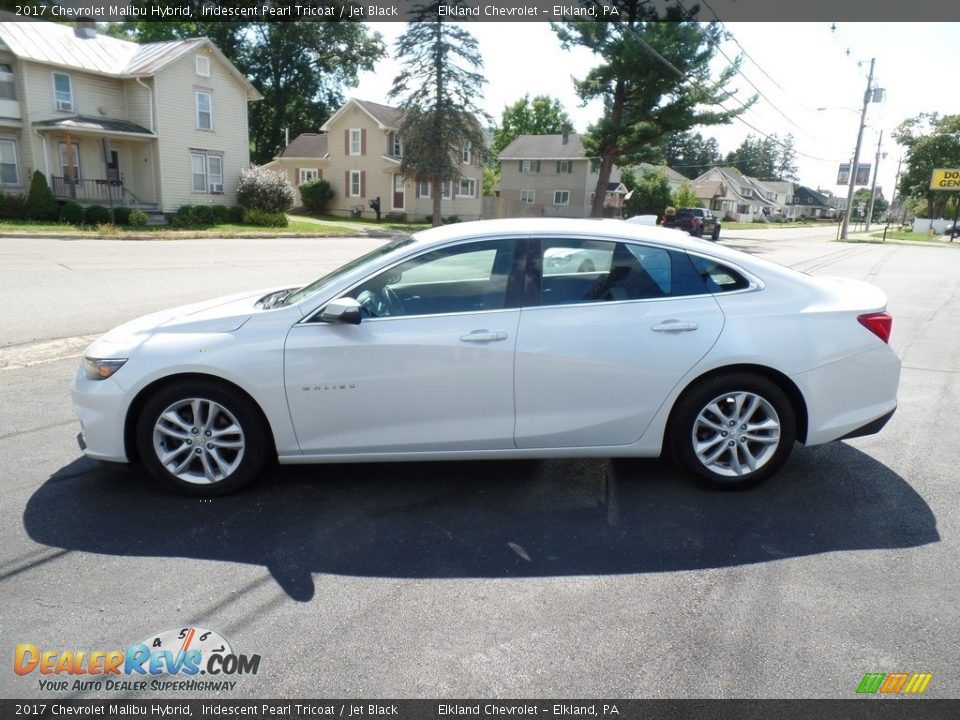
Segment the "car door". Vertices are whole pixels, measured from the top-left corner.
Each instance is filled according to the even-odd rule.
[[[359,325],[331,324],[309,318],[291,329],[286,340],[284,367],[287,398],[301,451],[308,454],[417,452],[513,448],[514,417],[513,368],[523,277],[522,244],[512,239],[470,241],[429,251],[374,275],[342,295],[360,301],[364,316]]]
[[[519,448],[617,446],[637,442],[679,379],[705,355],[718,337],[723,325],[723,313],[714,298],[709,294],[685,253],[653,246],[596,239],[542,238],[538,254],[534,252],[518,334],[516,368],[516,443]],[[578,254],[592,258],[591,266],[605,269],[582,273],[574,263],[561,268],[554,259]]]

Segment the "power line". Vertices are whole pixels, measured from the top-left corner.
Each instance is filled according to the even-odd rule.
[[[657,59],[679,76],[706,94],[708,94],[699,82],[680,70],[648,43],[631,27],[625,26],[635,39]],[[742,123],[773,143],[809,159],[825,162],[833,162],[833,159],[817,157],[800,151],[767,134],[738,115],[734,115],[733,119]],[[732,112],[718,100],[713,102],[728,113]],[[743,108],[748,109],[742,102],[737,101]],[[732,98],[732,94],[727,92],[728,96]]]

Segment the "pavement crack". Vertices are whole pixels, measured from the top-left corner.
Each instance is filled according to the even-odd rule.
[[[60,421],[41,426],[0,434],[0,441],[2,441],[14,437],[39,432],[45,430],[72,424],[78,421],[74,418]]]

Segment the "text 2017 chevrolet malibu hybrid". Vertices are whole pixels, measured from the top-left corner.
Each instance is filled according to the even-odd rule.
[[[82,430],[79,440],[86,456],[111,461],[139,461],[160,481],[190,495],[230,493],[252,481],[273,456],[283,463],[571,457],[655,457],[668,452],[683,470],[717,487],[743,487],[770,477],[783,465],[795,441],[813,445],[879,431],[895,410],[901,363],[888,344],[891,322],[883,292],[864,282],[808,275],[671,230],[616,221],[522,219],[485,221],[434,228],[385,245],[306,286],[241,294],[148,315],[115,328],[88,347],[72,388]]]

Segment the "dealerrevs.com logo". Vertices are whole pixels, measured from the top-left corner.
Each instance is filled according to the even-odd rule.
[[[148,690],[193,692],[233,690],[237,684],[236,675],[257,675],[261,658],[258,654],[251,655],[237,654],[229,641],[217,632],[199,627],[188,627],[164,631],[122,650],[90,651],[42,649],[31,643],[17,644],[14,655],[14,672],[21,676],[36,675],[41,691],[144,691]]]

